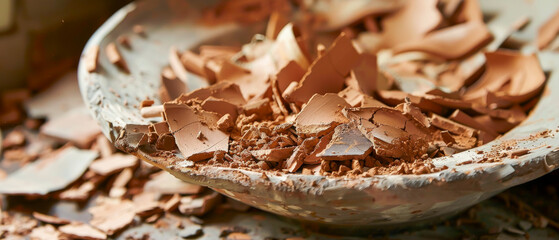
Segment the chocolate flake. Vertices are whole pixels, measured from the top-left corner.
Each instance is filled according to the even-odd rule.
[[[115,43],[110,43],[106,46],[105,51],[107,57],[111,63],[117,66],[122,70],[127,73],[130,73],[127,63],[126,63],[117,47]]]
[[[355,124],[343,124],[336,127],[334,133],[330,142],[327,146],[318,156],[326,160],[344,160],[357,159],[362,160],[373,150],[373,143],[361,133]]]

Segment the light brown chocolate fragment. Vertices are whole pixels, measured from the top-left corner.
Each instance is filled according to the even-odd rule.
[[[294,151],[295,147],[286,147],[284,148],[266,149],[254,150],[250,151],[251,155],[256,159],[260,161],[264,161],[279,162],[284,160],[290,157]]]
[[[152,178],[144,186],[144,192],[151,192],[159,194],[197,194],[201,193],[204,189],[203,187],[198,185],[187,183],[178,179],[169,173],[164,171],[157,173],[152,175]]]
[[[73,143],[80,148],[88,148],[101,133],[101,131],[97,123],[88,112],[80,110],[73,110],[53,120],[51,120],[41,126],[40,130],[41,134],[63,141],[68,141]]]
[[[473,21],[456,25],[432,32],[428,34],[422,39],[418,41],[405,43],[397,46],[393,52],[398,53],[412,51],[420,51],[424,52],[448,59],[458,59],[471,54],[475,52],[488,43],[492,38],[492,36],[483,22],[479,21]]]
[[[285,167],[289,170],[288,171],[292,173],[297,171],[303,164],[305,156],[309,155],[312,151],[313,150],[315,145],[318,143],[319,139],[314,137],[312,137],[304,140],[300,145],[296,147],[291,155],[285,163],[286,163]]]
[[[558,11],[549,19],[538,29],[538,33],[536,41],[537,48],[541,50],[542,49],[549,45],[559,32],[559,11]]]
[[[219,150],[226,151],[228,150],[229,139],[228,135],[216,129],[209,128],[208,125],[214,125],[217,123],[206,123],[204,124],[200,121],[201,115],[196,113],[193,109],[186,105],[165,103],[164,105],[166,118],[169,124],[170,129],[173,133],[176,142],[179,149],[185,158],[189,160],[198,161],[210,158],[212,157],[214,152]],[[206,140],[204,142],[197,139],[198,132],[205,136]]]
[[[169,64],[174,73],[178,79],[182,81],[184,83],[188,82],[188,75],[187,71],[185,67],[180,59],[180,54],[177,48],[173,46],[173,47],[170,48],[169,55]]]
[[[25,135],[21,129],[15,129],[8,133],[2,141],[1,146],[2,148],[7,149],[24,145],[26,141]]]
[[[334,42],[324,55],[315,60],[297,87],[293,91],[292,93],[286,96],[284,95],[288,101],[301,105],[306,102],[315,94],[336,93],[343,89],[344,78],[350,71],[354,67],[359,63],[361,57],[353,45],[351,39],[342,33]]]
[[[266,30],[266,34],[265,34],[267,38],[272,40],[276,39],[276,38],[280,31],[288,22],[288,20],[286,16],[282,13],[278,11],[275,11],[271,13]]]
[[[230,132],[233,128],[235,124],[234,120],[233,119],[230,114],[225,114],[218,120],[217,125],[218,129],[224,132]]]
[[[258,100],[247,103],[243,108],[245,115],[249,116],[253,114],[255,114],[258,116],[264,116],[268,115],[272,113],[272,110],[270,106],[270,102],[269,99],[260,99],[262,100]]]
[[[134,172],[131,168],[127,168],[125,169],[119,173],[113,182],[111,188],[109,192],[109,197],[114,198],[120,198],[124,196],[127,190],[125,187],[132,178],[134,173]]]
[[[355,125],[356,124],[345,124],[339,125],[335,128],[334,133],[330,142],[322,152],[317,155],[325,160],[344,160],[357,159],[362,160],[373,151],[373,143],[368,138],[363,135]]]
[[[136,166],[139,161],[135,156],[131,155],[126,155],[118,153],[105,158],[100,159],[95,161],[91,163],[89,169],[96,173],[100,175],[106,176],[126,168],[130,168]]]
[[[146,37],[145,28],[143,25],[134,25],[132,29],[132,30],[134,33],[143,37]]]
[[[105,53],[110,62],[118,67],[122,70],[127,73],[130,73],[128,66],[117,47],[115,43],[110,43],[106,46],[105,51]]]
[[[444,130],[448,130],[450,132],[454,134],[460,135],[468,137],[474,137],[476,134],[476,130],[472,128],[463,125],[447,119],[438,115],[434,114],[431,117],[431,124],[434,126]]]
[[[96,71],[98,67],[98,61],[99,53],[100,49],[98,45],[93,45],[95,46],[91,46],[87,51],[84,56],[84,62],[86,70],[91,73]]]
[[[205,62],[200,55],[198,55],[189,50],[186,50],[181,54],[180,59],[181,62],[186,69],[187,70],[193,73],[203,77],[207,77],[205,67]],[[214,82],[208,82],[211,84]]]
[[[54,216],[53,216],[42,214],[38,212],[33,212],[32,214],[34,218],[42,222],[51,224],[58,225],[68,224],[71,222],[68,220],[64,219]]]
[[[112,235],[118,231],[131,224],[134,218],[135,213],[134,209],[134,205],[131,201],[127,200],[113,199],[106,198],[102,199],[99,199],[100,203],[96,206],[92,207],[87,210],[92,214],[93,218],[89,221],[91,225],[101,230],[109,235]]]
[[[330,93],[323,95],[315,94],[297,116],[295,120],[295,126],[298,133],[310,135],[321,135],[328,131],[333,129],[337,124],[345,123],[349,121],[342,113],[342,109],[350,106],[344,99],[335,94]]]
[[[314,149],[303,161],[306,164],[317,164],[321,162],[322,158],[317,155],[324,151],[329,144],[331,140],[334,133],[334,131],[331,131],[331,132],[320,138],[319,142],[317,144]]]
[[[181,198],[180,204],[178,208],[181,213],[187,215],[203,216],[213,209],[217,204],[221,201],[222,197],[219,193],[215,192],[196,198],[191,196]]]
[[[75,222],[70,224],[62,226],[58,229],[63,235],[72,238],[76,239],[99,240],[103,240],[107,239],[107,235],[101,231],[86,224],[78,222]]]
[[[377,74],[378,76],[377,67],[377,56],[370,54],[362,54],[360,63],[351,70],[351,77],[355,79],[358,82],[360,90],[364,93],[368,95],[372,95],[377,89]]]
[[[463,124],[469,127],[477,129],[485,132],[491,135],[492,136],[497,137],[499,134],[493,129],[486,125],[484,125],[480,123],[465,113],[459,110],[455,110],[450,116],[449,119],[456,122]]]

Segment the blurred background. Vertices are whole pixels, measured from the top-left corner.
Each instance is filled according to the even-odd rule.
[[[87,40],[92,34],[111,14],[124,5],[130,2],[129,0],[97,0],[93,1],[73,0],[39,1],[31,0],[0,0],[0,89],[5,90],[27,87],[30,91],[38,91],[45,88],[62,75],[77,66],[79,56]]]

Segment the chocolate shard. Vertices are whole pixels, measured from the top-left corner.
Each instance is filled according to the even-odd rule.
[[[305,71],[297,62],[293,61],[289,61],[285,66],[280,69],[276,75],[276,79],[278,87],[279,93],[283,93],[292,82],[299,82],[305,74]]]
[[[377,89],[377,77],[378,73],[377,66],[377,59],[376,55],[364,53],[362,54],[360,63],[354,67],[351,71],[351,77],[358,81],[359,89],[364,93],[368,95],[372,95]]]
[[[383,31],[382,34],[383,43],[389,46],[396,46],[408,42],[413,42],[421,39],[429,32],[436,28],[440,24],[442,17],[437,7],[437,0],[427,0],[425,1],[410,1],[399,11],[384,18],[381,23]]]
[[[180,59],[181,62],[185,68],[187,70],[193,73],[203,77],[207,77],[206,75],[205,66],[205,62],[203,58],[199,55],[196,54],[189,50],[186,50],[181,54]],[[214,82],[208,82],[211,84]]]
[[[163,171],[152,175],[150,180],[144,185],[144,192],[151,192],[159,194],[176,194],[174,193],[183,194],[197,194],[201,193],[204,189],[203,187],[198,185],[187,183],[175,177],[167,172]]]
[[[93,218],[90,220],[90,224],[93,226],[109,235],[112,235],[132,223],[135,215],[134,204],[129,200],[103,198],[97,200],[101,202],[97,205],[88,209],[88,211],[92,214]]]
[[[404,131],[400,129],[389,126],[382,125],[378,126],[370,125],[365,124],[360,126],[360,130],[367,136],[369,140],[373,143],[374,147],[375,154],[379,156],[389,157],[400,158],[404,157],[405,153],[403,148],[398,148],[398,144],[404,140],[409,139],[409,135]]]
[[[309,66],[309,54],[305,45],[301,40],[303,36],[301,35],[301,31],[291,23],[287,23],[281,30],[278,34],[276,40],[271,47],[267,55],[272,59],[275,64],[276,68],[280,69],[287,64],[292,61],[296,62],[302,69],[307,69]]]
[[[127,190],[125,187],[129,182],[132,178],[134,173],[132,169],[133,168],[127,168],[120,172],[116,177],[111,186],[109,193],[109,197],[114,198],[120,198],[124,196],[126,194]]]
[[[115,43],[110,43],[106,46],[105,51],[106,55],[110,62],[118,67],[122,70],[127,73],[130,73],[130,71],[127,64],[122,56]]]
[[[83,57],[86,70],[91,73],[97,71],[98,65],[98,61],[99,53],[100,49],[98,45],[94,45],[89,48],[86,52]]]
[[[201,106],[204,110],[213,112],[217,113],[220,117],[224,116],[225,114],[229,114],[232,118],[235,121],[238,115],[238,107],[234,104],[224,99],[218,99],[210,96],[202,102]]]
[[[373,17],[397,11],[404,7],[406,1],[399,0],[389,1],[378,1],[359,0],[350,2],[340,1],[334,1],[329,3],[328,7],[319,7],[320,4],[313,2],[314,4],[308,7],[315,11],[317,15],[321,16],[321,21],[318,22],[316,27],[321,30],[325,30],[330,31],[342,28],[357,22],[362,19],[368,17]]]
[[[444,114],[446,111],[446,109],[440,105],[426,99],[420,96],[413,95],[405,92],[394,90],[384,90],[380,91],[377,91],[378,96],[383,102],[389,105],[394,106],[398,104],[406,102],[406,98],[415,106],[427,112],[432,112],[438,114]]]
[[[301,144],[296,147],[291,155],[285,163],[288,170],[288,171],[292,173],[297,171],[303,164],[305,156],[309,155],[313,150],[315,145],[319,142],[319,139],[315,137],[312,137],[305,139]]]
[[[309,135],[321,135],[333,129],[336,125],[348,122],[348,120],[342,113],[342,109],[350,106],[344,99],[333,93],[329,93],[324,95],[315,94],[297,116],[295,120],[295,126],[298,133]]]
[[[188,81],[188,74],[186,69],[180,59],[180,54],[177,48],[173,46],[173,47],[170,48],[169,53],[169,64],[174,73],[179,80],[186,84]]]
[[[284,26],[288,24],[289,21],[286,15],[278,11],[274,11],[270,16],[267,26],[266,30],[266,34],[265,34],[268,39],[274,40],[278,36],[280,31],[284,28]]]
[[[38,227],[37,227],[33,229],[29,235],[30,239],[50,240],[57,240],[62,238],[61,233],[51,225],[46,225]]]
[[[473,118],[462,111],[457,109],[449,116],[450,121],[451,120],[467,126],[473,128],[483,131],[495,137],[499,135],[495,130],[486,125],[480,123]]]
[[[59,217],[42,214],[38,212],[33,212],[32,214],[34,218],[45,223],[53,224],[54,225],[58,225],[69,224],[70,222],[69,220],[60,218]]]
[[[472,137],[476,136],[477,132],[475,129],[466,126],[445,118],[441,116],[434,114],[431,117],[431,124],[436,127],[444,130],[448,130],[450,132],[454,134],[461,135],[467,137]]]
[[[139,163],[138,158],[132,155],[126,155],[117,153],[108,157],[103,158],[92,162],[89,168],[94,172],[100,175],[106,176],[114,173],[126,168],[134,167]]]
[[[317,155],[325,160],[345,160],[356,159],[361,160],[370,154],[373,148],[373,143],[368,138],[364,136],[354,123],[340,124],[335,128],[334,133],[330,142],[322,152]]]
[[[515,125],[511,123],[510,124],[507,120],[495,118],[492,117],[487,115],[483,115],[483,116],[474,117],[475,120],[481,124],[487,127],[495,130],[496,132],[501,133],[505,133],[509,131],[511,129],[515,127]]]
[[[97,136],[101,134],[101,131],[97,123],[85,109],[75,109],[55,119],[49,121],[41,126],[40,132],[45,135],[61,141],[68,141],[73,143],[80,148],[87,148],[96,140]]]
[[[58,229],[63,235],[74,239],[99,240],[103,240],[107,239],[107,235],[101,231],[86,224],[77,222],[75,222],[70,224],[62,226]]]
[[[10,175],[6,178],[0,181],[0,193],[7,194],[19,194],[44,195],[54,191],[60,190],[66,187],[79,178],[83,174],[90,164],[99,155],[94,151],[84,150],[80,150],[74,147],[67,147],[50,156],[46,156],[32,163],[26,165]]]
[[[361,57],[355,48],[350,38],[343,33],[341,33],[324,55],[317,58],[310,67],[310,68],[301,81],[298,86],[294,89],[292,93],[287,96],[286,100],[300,105],[308,101],[314,94],[336,93],[343,89],[345,76],[347,76],[352,68],[356,66],[359,62]]]
[[[399,45],[393,49],[396,54],[404,52],[415,51],[425,52],[436,56],[451,60],[462,58],[477,51],[492,40],[492,35],[482,21],[472,21],[449,27],[429,33],[423,38],[417,41],[409,42]]]
[[[260,161],[264,161],[279,162],[284,160],[290,157],[292,154],[295,147],[285,147],[285,148],[263,149],[255,150],[251,150],[250,152],[252,156],[256,159]]]
[[[257,116],[264,117],[271,114],[272,110],[270,104],[270,100],[266,98],[267,99],[264,99],[252,101],[246,104],[243,108],[243,111],[247,117],[253,114],[256,114]]]
[[[222,199],[222,195],[216,192],[211,192],[211,193],[198,197],[183,197],[179,206],[179,210],[182,214],[189,215],[202,216],[206,214],[212,210]]]
[[[213,85],[195,90],[186,94],[182,95],[179,99],[181,102],[185,102],[191,99],[197,98],[202,101],[206,100],[207,98],[211,96],[218,99],[225,99],[230,102],[238,106],[242,106],[247,103],[241,92],[240,88],[237,84],[225,81],[226,82],[219,82]]]
[[[184,82],[179,79],[175,78],[169,78],[161,76],[161,86],[159,92],[160,98],[162,102],[165,102],[170,101],[188,92],[188,88]]]
[[[212,129],[207,125],[217,125],[214,123],[202,122],[203,117],[200,113],[196,113],[193,109],[186,105],[182,104],[177,104],[165,103],[164,105],[166,118],[169,124],[170,129],[173,133],[177,145],[185,159],[196,161],[207,159],[212,157],[214,152],[219,150],[228,151],[229,139],[228,135],[216,129]],[[205,138],[201,140],[196,137],[199,132],[203,134]]]
[[[321,137],[318,143],[315,147],[313,151],[303,160],[304,164],[318,164],[322,161],[322,157],[317,156],[326,149],[330,142],[335,131],[331,131],[331,132]]]
[[[275,73],[275,67],[270,58],[262,57],[250,62],[250,69],[243,68],[237,64],[230,61],[223,61],[220,70],[216,75],[217,81],[226,82],[231,82],[239,85],[244,99],[250,99],[254,98],[258,99],[263,97],[269,89],[269,76]]]
[[[542,49],[549,45],[559,32],[559,11],[558,11],[542,25],[539,27],[538,32],[536,44],[537,44],[538,49]]]
[[[510,51],[501,50],[499,51],[485,53],[487,61],[487,69],[483,77],[467,90],[464,95],[464,99],[471,101],[478,99],[482,99],[485,95],[487,91],[493,92],[503,99],[515,103],[520,103],[528,100],[535,96],[540,91],[544,84],[546,78],[536,55],[525,55]]]

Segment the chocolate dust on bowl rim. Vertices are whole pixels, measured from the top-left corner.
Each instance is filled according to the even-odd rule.
[[[187,21],[194,34],[171,32],[179,29],[171,22],[163,27],[121,17],[124,12],[107,23],[107,28],[128,20],[127,25],[143,23],[145,27],[141,37],[127,38],[126,34],[113,32],[101,43],[108,31],[102,28],[86,46],[80,67],[82,94],[104,131],[118,147],[171,172],[180,179],[208,186],[223,194],[268,211],[300,219],[331,223],[346,217],[350,225],[363,214],[363,225],[383,222],[404,223],[416,216],[420,219],[457,211],[491,196],[504,189],[554,170],[556,158],[547,157],[555,151],[555,126],[542,129],[525,123],[524,119],[541,120],[534,112],[549,111],[549,105],[537,104],[541,98],[546,104],[553,101],[549,92],[555,85],[550,57],[544,54],[556,45],[549,40],[549,32],[558,32],[553,19],[541,21],[537,40],[528,43],[534,50],[505,41],[514,33],[530,27],[532,16],[502,14],[492,19],[486,20],[477,1],[395,1],[373,4],[368,7],[344,4],[329,7],[273,1],[260,7],[240,7],[227,0]],[[369,198],[374,200],[373,207],[391,202],[388,192],[401,203],[393,206],[395,218],[371,215],[376,210],[344,207]],[[339,198],[339,188],[347,187],[347,192],[330,213],[324,209],[324,203]],[[161,43],[157,52],[166,53],[164,57],[149,52],[148,41]],[[157,58],[156,75],[145,69],[150,57]],[[237,22],[235,33],[218,30],[229,22]],[[302,191],[309,197],[308,202],[293,196]],[[415,191],[421,188],[423,192],[414,197],[404,191]],[[404,205],[423,199],[423,206]],[[358,14],[346,15],[343,11],[354,8]],[[533,145],[545,138],[549,145]],[[506,178],[523,177],[514,181],[500,181]],[[266,20],[264,28],[253,27]],[[534,158],[527,164],[521,161]],[[388,209],[383,214],[392,216]]]

